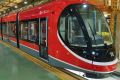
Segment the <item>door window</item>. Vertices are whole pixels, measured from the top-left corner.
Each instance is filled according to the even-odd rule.
[[[40,53],[40,57],[45,58],[43,59],[48,59],[48,54],[47,49],[48,51],[47,40],[47,36],[48,38],[47,31],[48,27],[47,22],[47,18],[43,18],[41,19],[40,20],[40,28],[39,26],[40,32],[40,38],[39,36],[40,40],[40,50],[41,48]]]
[[[46,28],[47,30],[47,25],[46,21],[48,20],[44,19],[41,19],[41,24],[40,22],[41,30],[41,39],[42,37],[41,41],[42,45],[47,46],[47,35]]]

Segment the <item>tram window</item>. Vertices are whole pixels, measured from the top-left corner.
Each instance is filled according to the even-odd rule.
[[[31,20],[29,21],[25,21],[20,23],[21,27],[20,29],[21,33],[20,31],[20,37],[21,39],[29,41],[38,43],[38,21],[36,20]]]
[[[7,33],[7,23],[3,23],[2,25],[3,29],[3,34],[6,35]]]
[[[65,39],[65,17],[61,17],[60,22],[60,32],[63,39],[64,41]]]
[[[81,5],[82,6],[77,6],[78,10],[78,11],[82,17],[85,23],[86,27],[86,28],[88,31],[88,33],[92,41],[93,46],[98,45],[104,45],[104,43],[109,44],[107,45],[112,44],[112,39],[108,24],[107,24],[105,19],[103,15],[104,14],[100,14],[102,13],[97,9],[95,7],[87,5],[89,6],[85,8]]]
[[[37,21],[31,21],[29,22],[28,35],[28,39],[31,41],[36,42],[37,41],[38,33],[38,25]]]
[[[21,34],[20,35],[21,39],[27,40],[28,38],[28,22],[21,22],[20,25],[21,27],[20,28]]]
[[[8,32],[10,37],[15,37],[16,35],[16,26],[15,22],[12,22],[8,23]]]
[[[63,40],[69,44],[73,46],[86,46],[86,44],[82,30],[80,26],[76,17],[74,16],[72,16],[68,14],[68,15],[64,17],[65,16],[61,16],[60,21],[59,27],[60,26],[59,28],[60,34]]]

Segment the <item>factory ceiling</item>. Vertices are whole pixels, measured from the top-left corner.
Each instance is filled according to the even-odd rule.
[[[5,11],[11,7],[12,7],[22,2],[24,0],[0,0],[0,12],[1,12]]]
[[[8,13],[21,8],[21,7],[30,6],[28,5],[33,5],[33,6],[38,4],[42,4],[46,2],[53,1],[51,0],[0,0],[0,16],[4,14]],[[104,8],[106,12],[106,8],[107,10],[108,8],[111,4],[111,1],[113,0],[88,0],[86,1],[90,1],[96,4],[97,5],[101,5],[101,9],[102,7],[104,11]],[[107,8],[106,7],[107,5]]]
[[[31,5],[33,6],[39,4],[50,1],[52,0],[0,0],[0,15],[1,15],[11,12],[20,8],[23,7]]]

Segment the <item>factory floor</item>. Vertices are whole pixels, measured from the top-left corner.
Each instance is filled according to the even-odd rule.
[[[120,60],[118,63],[117,71],[114,72],[114,74],[120,77]]]
[[[0,80],[60,80],[57,76],[51,73],[43,68],[28,60],[24,57],[18,54],[16,53],[18,52],[13,51],[13,49],[8,46],[6,46],[0,42]]]
[[[23,57],[24,53],[23,55],[19,54],[20,53],[17,49],[13,47],[8,45],[5,43],[1,41],[0,42],[0,80],[75,80],[75,79],[70,78],[63,74],[63,73],[55,71],[56,70],[52,71],[55,73],[54,75],[51,70],[51,73],[50,70],[45,69],[46,64],[43,68],[43,66],[38,66],[40,65],[35,64],[34,59],[31,59],[34,61],[32,61],[28,59],[24,56]],[[112,76],[112,78],[108,79],[98,79],[101,80],[116,80],[120,79],[117,77],[120,77],[120,61],[118,64],[118,68],[116,72],[114,74],[117,76]],[[93,79],[91,80],[96,80],[97,79]],[[61,79],[61,77],[65,77],[63,78]],[[58,74],[60,76],[57,76]],[[55,75],[56,73],[57,75]],[[83,80],[82,78],[81,80]],[[88,79],[90,80],[92,79]]]

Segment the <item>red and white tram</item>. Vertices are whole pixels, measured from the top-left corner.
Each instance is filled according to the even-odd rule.
[[[114,50],[113,46],[113,42],[110,30],[108,24],[105,19],[105,18],[100,10],[93,4],[91,4],[85,0],[54,0],[49,3],[42,5],[16,13],[10,14],[6,16],[1,17],[0,24],[0,38],[4,41],[12,45],[17,47],[22,50],[37,58],[42,58],[46,60],[49,63],[53,65],[58,67],[67,68],[75,70],[81,70],[90,72],[103,73],[110,73],[116,70],[117,63],[117,59]]]

